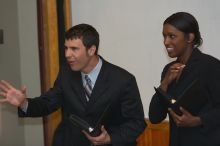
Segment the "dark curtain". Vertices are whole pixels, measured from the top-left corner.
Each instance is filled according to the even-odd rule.
[[[57,14],[58,20],[57,18],[58,22],[58,43],[59,49],[58,47],[59,51],[59,63],[60,65],[66,63],[64,49],[65,33],[65,24],[64,9],[64,0],[57,0]]]

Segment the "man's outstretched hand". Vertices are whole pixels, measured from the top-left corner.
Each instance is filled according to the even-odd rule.
[[[21,108],[25,105],[27,104],[26,93],[26,87],[22,87],[19,91],[19,89],[17,89],[9,83],[7,81],[1,80],[0,83],[0,87],[1,91],[0,92],[0,96],[5,97],[2,99],[0,99],[0,103],[10,103],[10,104],[15,106],[17,107],[21,107]]]

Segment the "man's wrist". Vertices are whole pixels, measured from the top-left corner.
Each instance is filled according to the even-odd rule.
[[[21,103],[19,107],[22,111],[26,112],[28,107],[28,100],[25,98],[23,102]]]

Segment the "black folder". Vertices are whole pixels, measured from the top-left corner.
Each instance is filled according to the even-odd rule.
[[[73,125],[78,127],[82,130],[86,131],[88,133],[92,136],[99,136],[101,133],[101,127],[106,120],[107,120],[110,106],[110,104],[108,104],[97,121],[95,125],[96,126],[91,126],[88,122],[76,115],[72,114],[69,117],[69,119]]]
[[[208,99],[207,94],[201,84],[197,78],[196,80],[194,80],[185,88],[180,96],[174,99],[173,97],[162,90],[162,89],[153,87],[155,90],[157,95],[158,95],[166,106],[171,108],[179,115],[183,114],[182,113],[180,110],[180,106],[189,111],[191,114],[196,115],[197,115],[204,105],[207,103]]]

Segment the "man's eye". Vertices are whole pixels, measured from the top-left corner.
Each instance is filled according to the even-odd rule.
[[[71,50],[73,51],[77,51],[79,49],[75,47],[72,47]]]

